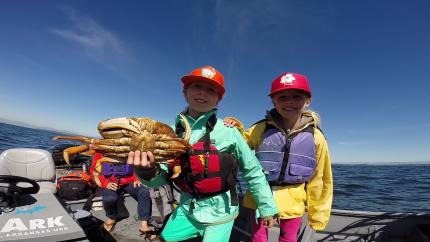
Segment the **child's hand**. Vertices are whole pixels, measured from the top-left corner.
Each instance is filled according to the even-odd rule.
[[[154,168],[155,164],[155,161],[154,156],[150,151],[146,152],[134,151],[136,152],[131,151],[130,153],[129,151],[128,157],[127,164],[132,165],[136,167],[146,169],[150,169]]]
[[[262,217],[263,223],[263,224],[266,228],[270,228],[273,227],[276,221],[276,220],[273,216],[270,216],[266,217]]]
[[[109,182],[106,187],[106,188],[110,190],[115,191],[118,189],[118,185],[117,184],[113,182]]]
[[[224,125],[228,127],[238,127],[240,122],[236,119],[232,117],[225,117],[223,121],[224,121]]]
[[[139,180],[137,180],[133,182],[133,186],[134,188],[139,187],[142,185],[141,181]]]
[[[234,128],[234,127],[238,129],[240,133],[244,134],[243,133],[244,131],[244,127],[241,121],[233,117],[225,117],[223,121],[224,121],[224,125],[227,127]]]

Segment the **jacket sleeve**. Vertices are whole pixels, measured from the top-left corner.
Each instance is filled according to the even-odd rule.
[[[322,230],[325,228],[329,221],[331,210],[333,195],[333,182],[331,166],[331,162],[329,154],[328,145],[323,134],[316,128],[314,133],[316,148],[316,153],[317,165],[314,176],[311,179],[306,185],[308,212],[308,220],[311,227],[316,230]]]
[[[261,122],[259,123],[254,125],[247,129],[243,132],[243,136],[246,141],[251,149],[253,150],[257,149],[260,144],[261,144],[262,138],[263,133],[266,126],[265,127],[265,122]]]
[[[269,186],[260,164],[255,156],[249,147],[243,139],[241,135],[238,130],[233,130],[234,138],[236,142],[235,155],[239,161],[239,165],[243,175],[244,180],[246,181],[255,201],[256,201],[259,212],[262,217],[273,216],[278,214],[278,209],[277,209]]]
[[[101,175],[99,175],[99,177],[101,184],[101,188],[106,188],[107,186],[110,182],[110,180],[108,180],[105,176]]]

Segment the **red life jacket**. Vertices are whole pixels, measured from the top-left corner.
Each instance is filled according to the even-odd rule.
[[[237,202],[236,184],[238,167],[237,161],[231,153],[227,152],[219,152],[217,148],[211,144],[210,133],[213,129],[217,120],[215,115],[212,115],[208,120],[206,127],[206,133],[197,143],[193,145],[192,150],[187,153],[180,159],[181,173],[177,178],[173,179],[173,182],[183,191],[188,193],[197,198],[207,197],[219,194],[230,190],[232,194],[232,204]],[[180,124],[176,126],[176,132],[179,138],[183,136],[184,128]]]

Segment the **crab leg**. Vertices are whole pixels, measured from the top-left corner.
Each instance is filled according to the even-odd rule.
[[[52,138],[54,139],[52,140],[73,140],[80,141],[84,143],[89,143],[87,144],[95,143],[99,141],[99,139],[90,138],[83,136],[56,136]]]
[[[91,150],[88,145],[80,145],[82,146],[77,146],[68,148],[63,151],[63,157],[66,163],[70,166],[71,166],[70,161],[70,155],[85,152],[82,154],[90,156],[94,154],[96,152],[92,150]],[[74,140],[90,144],[98,141],[98,139],[90,138],[83,136],[56,136],[52,138],[54,139],[52,140]]]
[[[173,175],[169,178],[175,179],[173,178],[177,178],[180,175],[181,171],[181,166],[177,160],[178,159],[168,159],[167,161],[165,157],[155,156],[155,160],[157,161],[157,158],[161,158],[159,159],[163,161],[159,161],[156,163],[165,164],[166,164],[172,167]],[[173,165],[171,164],[174,163]]]
[[[178,150],[180,149],[174,150],[176,149],[163,150],[155,149],[153,153],[155,153],[155,155],[158,155],[162,157],[170,157],[168,156],[174,157],[178,157],[185,153],[184,150]]]
[[[91,148],[102,153],[112,152],[115,153],[123,153],[127,152],[127,154],[130,150],[130,147],[128,146],[114,146],[98,144],[95,144],[91,145]]]
[[[188,142],[189,142],[191,135],[191,127],[186,117],[181,113],[179,114],[181,118],[184,122],[185,128],[185,133],[184,140]]]
[[[95,144],[100,145],[129,145],[131,142],[131,138],[125,137],[121,137],[123,138],[109,139],[102,139],[96,142],[95,143]]]
[[[97,151],[91,149],[85,152],[81,152],[80,154],[82,155],[89,156],[93,156],[96,152]]]
[[[187,148],[187,149],[192,147],[188,142],[180,138],[173,138],[171,139],[170,139],[158,141],[155,142],[155,145],[158,145],[162,147],[167,148],[169,147],[182,149]]]
[[[188,148],[188,146],[182,146],[175,143],[170,144],[168,143],[157,141],[156,141],[154,145],[154,148],[156,148],[172,150],[182,151],[184,154],[185,150],[184,148]]]
[[[90,150],[89,149],[88,145],[82,145],[80,146],[69,147],[69,148],[63,150],[63,158],[67,165],[71,166],[69,156],[70,158],[70,155],[83,152],[86,151]]]
[[[181,172],[181,166],[179,165],[175,165],[175,167],[174,165],[172,169],[173,171],[173,176],[172,174],[171,179],[177,178],[180,174]]]
[[[111,158],[107,157],[103,157],[97,162],[104,163],[108,163],[121,164],[125,162],[121,161]]]

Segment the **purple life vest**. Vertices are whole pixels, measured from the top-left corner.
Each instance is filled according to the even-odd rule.
[[[116,164],[102,163],[102,175],[107,176],[126,176],[132,174],[133,174],[134,170],[133,167],[127,164]]]
[[[263,141],[258,148],[256,152],[256,156],[259,160],[263,168],[270,185],[279,185],[298,184],[306,182],[312,177],[316,166],[315,149],[315,145],[313,131],[313,127],[309,126],[302,131],[287,137],[278,129],[270,125],[266,125],[266,129],[263,135]]]

